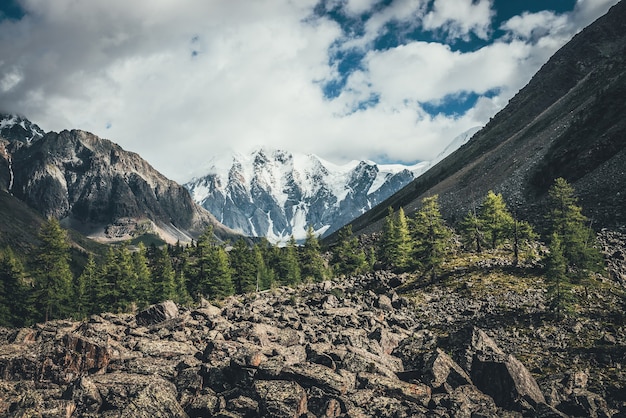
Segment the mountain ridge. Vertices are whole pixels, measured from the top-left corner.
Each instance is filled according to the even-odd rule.
[[[228,237],[237,235],[218,223],[209,213],[194,203],[185,188],[166,178],[137,154],[123,150],[119,145],[81,130],[68,130],[44,133],[35,125],[23,118],[12,115],[2,115],[0,126],[0,190],[25,203],[44,217],[54,216],[65,225],[100,241],[114,241],[125,240],[144,233],[157,233],[167,242],[189,241],[203,232],[211,224],[219,237]]]
[[[626,223],[623,192],[626,188],[626,177],[622,168],[626,165],[626,108],[622,95],[626,88],[626,3],[621,2],[611,8],[608,13],[586,28],[552,56],[532,78],[488,124],[457,150],[403,189],[352,223],[353,230],[361,234],[379,231],[388,207],[403,208],[410,213],[420,208],[422,197],[439,194],[442,213],[453,224],[464,217],[490,189],[500,193],[519,216],[541,226],[543,220],[537,214],[542,212],[549,187],[556,177],[563,177],[573,185],[588,216],[593,219],[595,228],[618,226]]]
[[[297,240],[304,240],[309,224],[319,236],[332,233],[357,216],[367,211],[418,176],[470,138],[479,128],[472,128],[452,140],[443,152],[432,161],[420,162],[412,165],[392,164],[379,164],[369,160],[354,160],[344,164],[336,164],[313,154],[301,154],[265,148],[261,148],[249,154],[234,154],[230,163],[225,159],[214,160],[206,175],[195,178],[185,184],[195,201],[214,215],[220,222],[246,235],[263,236],[274,242],[284,242],[293,234]]]

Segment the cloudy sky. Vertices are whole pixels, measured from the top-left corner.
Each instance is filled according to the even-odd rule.
[[[140,154],[165,175],[182,182],[203,173],[212,157],[238,152],[246,153],[262,145],[296,152],[313,153],[337,163],[353,159],[412,163],[433,158],[457,135],[490,119],[527,82],[543,63],[578,31],[606,12],[617,0],[134,0],[1,0],[0,5],[0,111],[22,114],[46,130],[85,129]]]

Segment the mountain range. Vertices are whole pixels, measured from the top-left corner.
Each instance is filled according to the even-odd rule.
[[[390,164],[380,164],[370,161],[352,161],[343,165],[334,164],[317,156],[292,153],[282,150],[259,149],[248,155],[235,155],[231,159],[213,160],[208,175],[193,179],[185,184],[195,201],[214,215],[221,223],[247,236],[265,237],[274,242],[284,242],[292,235],[298,240],[305,239],[307,227],[311,226],[318,235],[330,234],[360,215],[366,212],[398,191],[468,140],[481,128],[476,127],[456,137],[435,160],[420,162],[414,165]]]
[[[165,241],[189,241],[212,224],[218,236],[227,237],[235,234],[224,227],[209,213],[194,203],[186,189],[163,176],[138,155],[124,150],[118,145],[87,132],[78,130],[46,133],[27,119],[12,115],[0,115],[0,192],[3,202],[4,220],[1,227],[7,233],[0,235],[5,240],[29,231],[15,231],[12,219],[26,216],[24,224],[38,223],[37,217],[54,217],[61,220],[64,225],[100,241],[118,241],[149,233],[158,235]]]

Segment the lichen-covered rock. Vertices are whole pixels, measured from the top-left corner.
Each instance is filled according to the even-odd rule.
[[[255,391],[260,400],[260,409],[261,415],[266,417],[287,418],[295,418],[299,417],[307,412],[307,396],[305,390],[297,383],[293,381],[281,380],[273,380],[271,381],[256,381],[254,384]]]
[[[164,321],[175,318],[177,317],[179,312],[176,304],[173,301],[169,300],[158,304],[153,305],[140,312],[136,316],[137,325],[150,325],[157,324]]]

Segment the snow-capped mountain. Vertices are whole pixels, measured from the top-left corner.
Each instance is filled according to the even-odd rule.
[[[274,242],[282,242],[292,235],[299,240],[303,239],[310,224],[319,235],[331,233],[386,199],[428,169],[433,163],[438,161],[467,141],[477,129],[473,129],[454,139],[449,147],[432,162],[423,162],[410,166],[398,164],[377,164],[371,161],[353,161],[344,165],[337,165],[314,155],[293,154],[285,151],[260,149],[249,155],[239,155],[223,160],[212,160],[208,175],[193,179],[185,185],[191,193],[193,199],[209,211],[223,224],[248,236],[263,236]]]

